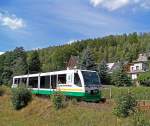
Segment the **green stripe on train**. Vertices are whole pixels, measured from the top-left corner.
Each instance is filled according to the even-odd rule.
[[[98,94],[94,95],[88,94],[90,93],[80,92],[62,92],[64,95],[74,97],[80,97],[86,101],[99,101],[101,98],[101,93],[99,92]],[[34,94],[49,95],[50,95],[56,92],[57,91],[43,90],[32,90],[33,95]]]
[[[35,94],[41,94],[50,95],[54,93],[55,92],[57,91],[44,90],[32,90],[32,93]],[[61,92],[65,95],[70,96],[82,96],[80,97],[85,96],[85,92]]]

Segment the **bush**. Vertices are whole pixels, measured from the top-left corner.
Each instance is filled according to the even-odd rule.
[[[12,89],[12,98],[11,98],[14,109],[18,110],[26,106],[27,104],[28,106],[28,104],[31,100],[32,99],[32,95],[31,90],[28,89],[23,86],[20,87]]]
[[[64,95],[60,92],[57,92],[51,95],[51,99],[53,106],[56,110],[63,108],[65,104],[65,99]]]
[[[1,85],[0,88],[0,96],[3,96],[5,91],[4,90],[4,89]]]
[[[150,72],[146,72],[141,74],[138,76],[138,81],[141,85],[146,86],[150,86]]]
[[[126,117],[130,115],[130,114],[135,112],[135,108],[137,104],[137,103],[134,97],[130,94],[124,94],[126,95],[119,96],[119,97],[116,101],[116,105],[117,105],[115,109],[114,107],[113,113],[118,117]]]

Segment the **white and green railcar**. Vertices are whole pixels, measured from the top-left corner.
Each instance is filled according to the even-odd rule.
[[[63,94],[67,96],[81,98],[87,101],[99,101],[101,98],[101,93],[99,90],[101,84],[100,81],[99,77],[96,71],[95,71],[75,69],[73,70],[67,70],[51,72],[34,74],[30,74],[18,76],[13,77],[13,81],[12,88],[14,88],[22,84],[24,84],[32,89],[32,93],[35,94],[50,95],[58,91],[62,92]]]

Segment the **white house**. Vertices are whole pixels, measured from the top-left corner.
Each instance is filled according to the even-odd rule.
[[[129,74],[131,75],[132,80],[136,80],[139,74],[145,72],[149,70],[149,68],[147,62],[141,61],[136,61],[132,63],[131,62]]]

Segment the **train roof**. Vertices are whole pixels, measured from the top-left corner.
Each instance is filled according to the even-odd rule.
[[[76,69],[72,69],[70,70],[66,70],[58,71],[48,72],[42,73],[30,74],[15,76],[12,78],[22,78],[31,77],[40,76],[38,75],[43,76],[49,75],[62,74],[73,73],[79,71],[79,70],[82,71],[97,72],[96,71],[86,70]]]

